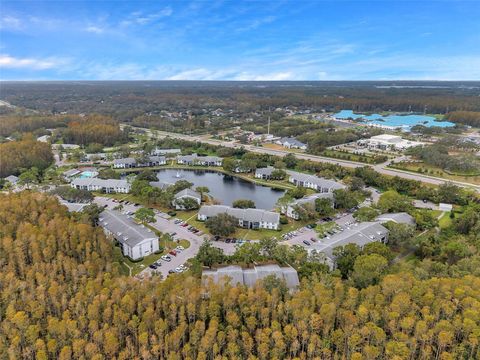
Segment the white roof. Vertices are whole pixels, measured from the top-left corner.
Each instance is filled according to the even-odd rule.
[[[451,204],[444,203],[440,203],[438,207],[440,211],[452,211],[453,207],[453,205]]]

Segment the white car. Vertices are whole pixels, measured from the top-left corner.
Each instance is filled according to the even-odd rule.
[[[171,261],[171,257],[166,255],[164,255],[160,258],[163,260],[169,262]]]
[[[186,249],[182,246],[177,246],[176,249],[178,251],[182,251]]]
[[[177,267],[173,270],[177,273],[182,273],[184,271],[181,267]]]

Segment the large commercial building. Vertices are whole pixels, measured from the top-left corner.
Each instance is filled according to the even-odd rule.
[[[87,178],[75,178],[71,183],[71,187],[78,189],[90,191],[98,191],[108,193],[126,193],[130,192],[131,184],[126,180],[109,179]]]
[[[411,147],[421,146],[425,144],[421,142],[407,140],[403,139],[399,136],[386,134],[381,135],[373,136],[369,139],[357,140],[357,145],[364,146],[370,149],[389,150],[404,150]]]
[[[280,223],[280,214],[275,212],[258,209],[240,209],[222,205],[207,205],[201,207],[197,216],[199,221],[205,221],[209,218],[224,213],[228,214],[235,217],[239,220],[239,227],[251,229],[269,229],[278,230]]]
[[[134,260],[136,260],[154,253],[159,250],[158,238],[153,231],[142,225],[137,224],[132,218],[119,212],[111,210],[104,210],[100,215],[99,220],[99,224],[109,236],[110,235],[117,240],[124,256],[127,256]]]

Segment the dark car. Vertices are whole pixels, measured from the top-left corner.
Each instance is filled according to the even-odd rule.
[[[172,269],[171,269],[167,272],[170,274],[172,274],[177,273]]]
[[[149,268],[153,269],[157,269],[157,265],[153,264],[152,264],[148,266],[150,267]]]
[[[230,237],[229,239],[228,237],[225,241],[225,243],[230,243],[231,241]]]
[[[176,250],[172,250],[168,253],[171,255],[176,256],[177,254]]]
[[[303,243],[308,246],[312,245],[311,244],[309,241],[305,240],[303,240]]]

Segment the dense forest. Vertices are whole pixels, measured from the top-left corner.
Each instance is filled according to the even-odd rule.
[[[139,116],[157,116],[164,110],[171,112],[187,111],[191,114],[197,116],[211,109],[231,110],[230,116],[246,116],[249,112],[262,111],[274,108],[291,107],[316,111],[327,110],[351,109],[357,111],[408,111],[438,113],[445,113],[458,110],[480,111],[480,105],[478,101],[479,85],[475,82],[304,82],[208,82],[139,81],[135,82],[112,82],[6,83],[2,84],[2,98],[14,105],[50,113],[97,113],[114,116],[121,121],[130,121]]]
[[[81,145],[96,144],[100,144],[110,146],[126,140],[124,134],[121,130],[118,123],[113,120],[112,118],[100,115],[90,115],[78,121],[74,121],[69,123],[67,128],[62,130],[61,135],[65,143],[72,143]]]
[[[480,127],[480,111],[452,111],[454,112],[450,112],[445,116],[448,120],[453,122],[458,123],[469,125],[475,127]]]
[[[18,175],[22,169],[28,169],[34,167],[41,171],[51,165],[54,159],[50,144],[39,142],[30,136],[25,136],[24,139],[17,141],[12,141],[0,144],[0,177],[6,177],[10,175]]]
[[[480,219],[475,204],[465,206],[462,213],[449,228],[438,234],[432,233],[423,239],[419,247],[423,260],[412,269],[405,265],[394,265],[387,272],[379,254],[357,254],[352,270],[347,280],[334,274],[322,273],[303,279],[300,291],[289,294],[278,282],[271,279],[253,289],[209,284],[202,286],[198,278],[184,274],[161,281],[157,278],[140,281],[120,275],[118,265],[113,258],[112,246],[100,229],[94,228],[86,216],[69,214],[53,197],[38,193],[25,192],[16,194],[0,195],[0,352],[2,358],[43,359],[216,359],[222,358],[255,359],[287,358],[324,359],[431,359],[478,358],[480,354],[479,342],[480,326],[479,307],[480,299],[477,249],[480,233]],[[364,276],[370,279],[373,271],[376,275],[372,284],[362,282]],[[343,265],[353,258],[347,250]]]

